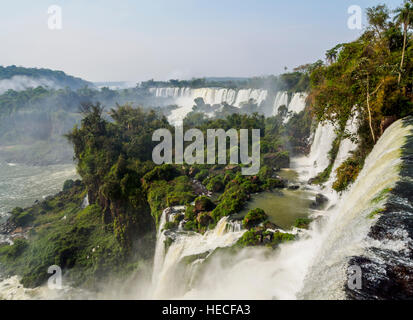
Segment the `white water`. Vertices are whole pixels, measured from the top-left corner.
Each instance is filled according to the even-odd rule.
[[[214,105],[220,105],[224,103],[240,108],[246,103],[251,100],[260,107],[268,97],[268,91],[263,89],[236,89],[214,88],[200,88],[196,89],[190,88],[165,87],[161,88],[149,88],[149,92],[156,97],[171,98],[180,107],[172,111],[168,119],[171,124],[176,125],[181,125],[183,120],[188,113],[192,111],[195,98],[203,98],[205,104]],[[280,106],[285,105],[292,114],[301,112],[305,107],[305,101],[307,97],[307,93],[295,93],[289,104],[287,91],[279,91],[276,95],[273,105],[273,111],[271,115],[277,115]]]
[[[288,111],[292,112],[293,113],[299,113],[304,110],[306,103],[307,94],[305,93],[298,93],[294,94],[291,101],[288,106]]]
[[[61,190],[65,180],[78,178],[74,165],[60,165],[38,166],[30,166],[22,164],[8,164],[0,160],[0,220],[10,211],[15,207],[25,207],[33,204],[35,200],[40,200],[47,196],[52,195]]]
[[[165,87],[163,88],[150,88],[148,91],[157,97],[172,98],[179,108],[173,110],[171,115],[168,118],[169,122],[174,125],[181,125],[182,121],[189,112],[191,112],[194,105],[194,100],[197,98],[203,98],[205,104],[216,105],[226,103],[240,108],[242,104],[250,101],[251,99],[260,106],[265,100],[268,94],[267,90],[259,89],[239,89],[239,90],[220,88],[200,88],[196,89],[190,88]]]
[[[326,169],[329,164],[329,160],[328,153],[331,149],[333,141],[336,137],[335,128],[331,123],[319,123],[316,130],[310,152],[308,156],[292,159],[292,166],[299,174],[301,180],[307,181]]]
[[[278,92],[275,98],[274,105],[274,109],[273,114],[274,116],[278,114],[278,109],[283,105],[287,107],[288,107],[288,94],[289,93],[280,91],[281,92]]]
[[[262,89],[239,89],[239,90],[220,88],[200,88],[196,89],[188,88],[166,87],[168,88],[150,88],[149,92],[153,94],[157,97],[170,97],[182,102],[188,100],[191,104],[197,98],[203,98],[205,103],[210,105],[226,103],[239,107],[244,103],[252,99],[259,105],[266,99],[268,92]]]
[[[163,242],[165,234],[159,230],[154,269],[158,271],[153,279],[152,298],[225,299],[340,299],[344,298],[343,287],[345,283],[348,257],[361,254],[372,241],[366,238],[368,231],[374,221],[366,216],[382,204],[372,205],[371,201],[382,189],[393,186],[398,179],[398,166],[400,162],[400,149],[413,126],[403,128],[400,120],[388,128],[366,160],[365,165],[354,185],[334,203],[334,208],[326,213],[323,219],[312,224],[310,230],[301,236],[299,240],[281,245],[277,251],[271,252],[261,248],[250,248],[243,250],[235,256],[216,255],[212,257],[201,274],[196,274],[202,261],[198,260],[192,263],[183,276],[178,267],[178,262],[184,257],[213,250],[218,247],[230,246],[237,241],[242,234],[239,224],[234,224],[225,218],[221,220],[215,229],[203,235],[180,233],[165,255]],[[319,125],[309,157],[300,161],[306,167],[300,172],[308,177],[311,164],[315,162],[317,166],[325,160],[326,153],[331,149],[331,143],[326,142],[334,131],[331,127]],[[17,278],[10,278],[0,282],[1,298],[13,299],[26,298],[53,298],[48,294],[44,294],[37,289],[33,291],[24,289],[20,286]],[[166,216],[161,218],[161,226],[166,222]],[[404,244],[397,244],[402,250]],[[344,159],[348,153],[343,151]],[[387,244],[397,248],[396,244]],[[350,149],[343,146],[343,150]]]
[[[82,202],[82,206],[81,206],[83,209],[89,206],[89,200],[88,195],[86,195]]]
[[[295,241],[281,245],[275,253],[259,248],[246,248],[235,256],[227,257],[218,254],[210,259],[196,281],[191,283],[191,288],[184,287],[182,282],[174,281],[174,267],[186,248],[183,243],[177,242],[174,249],[169,251],[165,259],[168,263],[163,270],[156,297],[169,298],[210,299],[341,299],[345,298],[343,288],[345,284],[347,263],[349,257],[363,253],[368,242],[367,233],[375,219],[368,219],[369,214],[383,203],[373,205],[371,201],[382,189],[393,186],[399,178],[400,150],[405,141],[405,136],[409,135],[412,127],[402,127],[401,120],[388,128],[366,160],[364,167],[351,189],[339,198],[332,209],[323,218],[312,223],[310,230]],[[183,242],[189,247],[188,254],[198,253],[208,249],[194,241],[189,241],[186,237],[182,237]],[[318,135],[327,138],[331,133],[331,128],[320,126]],[[312,159],[320,161],[323,152],[314,150]],[[314,143],[322,150],[325,145],[318,136]],[[174,289],[166,290],[163,285],[174,284]]]
[[[346,138],[341,140],[339,149],[331,172],[328,186],[331,187],[332,183],[335,181],[337,168],[346,160],[348,159],[350,155],[357,147],[357,143],[353,141],[349,138]],[[345,131],[346,132],[352,135],[357,134],[358,128],[357,118],[357,114],[353,117],[349,118],[346,124]]]
[[[164,242],[166,237],[161,227],[158,233],[154,263],[153,286],[153,298],[158,299],[174,298],[179,298],[179,294],[182,294],[188,279],[191,279],[191,274],[187,274],[182,279],[178,276],[182,270],[178,270],[179,266],[178,264],[182,258],[208,252],[211,252],[217,248],[232,246],[242,235],[245,231],[241,230],[240,224],[228,221],[228,217],[225,217],[220,220],[215,228],[202,235],[198,233],[190,232],[174,233],[175,240],[168,249],[165,256]],[[164,210],[161,220],[161,225],[164,225],[166,220],[166,214]],[[192,265],[197,263],[196,260]]]

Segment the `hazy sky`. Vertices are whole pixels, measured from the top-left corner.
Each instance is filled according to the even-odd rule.
[[[282,73],[285,65],[290,69],[298,65],[324,58],[324,52],[338,43],[353,40],[360,34],[360,30],[351,30],[347,28],[348,7],[354,4],[364,8],[384,2],[394,9],[402,0],[375,1],[371,0],[172,0],[67,0],[63,1],[53,0],[0,0],[0,65],[19,65],[27,67],[42,67],[61,70],[91,81],[138,81],[152,78],[162,80],[203,76],[234,76],[238,77]],[[62,7],[63,26],[61,30],[49,30],[47,8],[54,3]]]

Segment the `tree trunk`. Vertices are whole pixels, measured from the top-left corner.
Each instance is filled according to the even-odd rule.
[[[404,40],[403,45],[402,56],[401,61],[399,74],[398,79],[398,85],[400,85],[402,72],[404,61],[405,52],[407,40],[407,21],[404,25]]]
[[[375,136],[372,124],[372,119],[370,107],[370,89],[369,80],[369,76],[367,76],[367,93],[366,97],[367,107],[369,119],[369,125],[373,141],[375,144]]]
[[[376,142],[375,140],[375,136],[372,124],[372,119],[370,107],[370,94],[368,90],[367,92],[367,106],[369,118],[369,125],[372,137],[374,143]]]

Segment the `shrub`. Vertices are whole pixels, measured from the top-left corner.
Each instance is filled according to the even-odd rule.
[[[263,210],[259,208],[255,208],[257,209],[250,210],[244,218],[243,221],[243,227],[249,229],[258,225],[262,222],[264,222],[268,217],[264,211],[265,210]]]
[[[205,196],[199,196],[195,201],[195,211],[197,212],[201,212],[212,211],[216,206],[212,201],[211,199]]]
[[[25,226],[29,224],[34,218],[33,211],[31,210],[24,211],[22,208],[18,207],[17,207],[13,209],[11,213],[12,215],[10,219],[14,223],[18,226],[24,227]]]
[[[206,186],[207,189],[212,192],[220,192],[224,191],[225,188],[224,177],[223,175],[216,175],[209,179],[207,180],[209,180]]]
[[[173,179],[179,175],[179,173],[175,167],[173,165],[169,164],[164,164],[159,166],[158,166],[146,174],[145,174],[143,178],[147,183],[158,180],[162,180],[169,181]]]
[[[76,183],[71,179],[67,180],[66,180],[63,185],[63,191],[67,191],[71,189],[74,185]]]
[[[15,258],[22,254],[23,251],[28,247],[28,243],[27,240],[23,239],[16,239],[13,244],[8,249],[7,256],[10,258]]]
[[[299,218],[295,221],[294,226],[294,227],[302,229],[308,229],[309,225],[312,221],[312,219],[308,218]]]
[[[337,169],[337,176],[336,180],[333,184],[332,188],[338,192],[341,192],[347,189],[349,185],[355,181],[360,171],[361,167],[359,161],[358,161],[354,158],[349,158],[340,165]]]
[[[210,172],[206,169],[203,169],[195,175],[195,179],[202,182],[204,180],[208,177],[209,173]]]

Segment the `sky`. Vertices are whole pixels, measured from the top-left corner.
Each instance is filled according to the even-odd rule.
[[[0,0],[0,66],[13,65],[61,70],[69,74],[91,81],[129,81],[183,79],[195,77],[247,77],[283,73],[286,66],[290,70],[297,66],[324,58],[325,52],[337,44],[354,40],[361,34],[361,30],[350,30],[347,25],[349,17],[348,8],[352,5],[357,5],[364,9],[384,2],[392,9],[401,4],[402,0],[375,1],[371,0],[192,0],[38,0]],[[48,25],[50,5],[59,5],[62,11],[62,28],[58,30],[49,30]],[[364,15],[361,23],[366,24]]]

